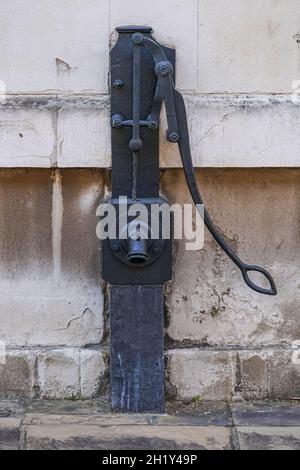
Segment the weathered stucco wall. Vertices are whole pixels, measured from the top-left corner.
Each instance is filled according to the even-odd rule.
[[[300,291],[299,278],[300,256],[300,214],[299,201],[300,171],[296,169],[205,169],[198,172],[198,182],[202,186],[206,202],[216,223],[222,230],[230,243],[246,261],[261,264],[272,272],[278,285],[278,297],[260,296],[246,287],[238,272],[206,232],[204,248],[197,252],[184,250],[184,241],[174,241],[174,279],[166,288],[166,387],[169,398],[190,399],[199,396],[206,399],[232,399],[287,398],[300,393],[300,368],[298,356],[300,352]],[[0,394],[45,397],[91,397],[107,392],[108,339],[106,305],[101,283],[99,246],[96,234],[96,207],[104,195],[105,176],[102,170],[19,170],[0,171],[0,260],[0,338],[7,346],[7,364],[0,366]],[[162,189],[172,202],[191,202],[181,170],[165,170],[161,177]]]
[[[174,281],[169,286],[166,297],[167,315],[166,344],[168,348],[168,375],[171,395],[181,398],[191,398],[198,395],[207,399],[229,399],[233,397],[247,399],[278,398],[289,398],[300,394],[300,366],[297,350],[300,345],[300,288],[299,279],[300,257],[300,207],[299,200],[300,170],[250,170],[215,170],[198,171],[198,182],[203,188],[207,208],[229,242],[246,262],[262,265],[272,272],[278,286],[278,295],[274,297],[262,296],[250,290],[244,283],[238,270],[206,232],[204,249],[197,252],[184,250],[184,241],[177,243],[174,267]],[[181,170],[164,172],[162,180],[166,192],[172,200],[185,202],[190,199]]]
[[[103,293],[101,287],[99,259],[99,245],[96,236],[96,209],[103,196],[103,172],[99,170],[70,170],[66,172],[59,170],[18,170],[0,170],[0,340],[6,344],[7,361],[5,365],[0,365],[0,395],[55,397],[90,396],[99,391],[99,378],[103,372],[104,360],[99,346],[103,335]]]
[[[176,242],[174,248],[174,280],[166,288],[166,386],[169,398],[188,399],[199,397],[209,399],[287,398],[300,393],[300,366],[297,361],[300,336],[299,312],[300,174],[300,2],[296,0],[132,0],[125,3],[120,0],[2,0],[0,6],[0,89],[6,92],[0,95],[0,338],[7,346],[7,365],[0,365],[0,396],[73,397],[96,396],[107,391],[108,340],[106,296],[99,269],[99,246],[95,231],[97,221],[95,211],[107,188],[110,163],[109,84],[109,50],[116,38],[114,28],[121,24],[139,23],[153,26],[155,39],[176,49],[176,82],[186,101],[194,165],[202,168],[198,175],[208,208],[217,224],[244,259],[263,264],[274,274],[280,291],[276,298],[259,296],[245,287],[238,272],[206,234],[205,248],[197,253],[184,251],[183,243]],[[161,130],[161,181],[163,193],[176,202],[190,201],[175,146],[164,141],[164,123]]]
[[[187,104],[194,162],[197,167],[214,167],[299,166],[300,126],[299,110],[300,102],[300,15],[299,0],[225,0],[138,0],[127,1],[125,8],[123,0],[52,0],[31,0],[28,8],[28,0],[2,0],[0,7],[0,26],[1,36],[0,79],[6,87],[7,97],[0,100],[0,165],[6,167],[110,167],[109,88],[109,48],[115,41],[115,27],[122,24],[147,24],[153,27],[155,38],[165,44],[176,48],[176,80]],[[161,140],[161,164],[168,167],[180,166],[178,155],[173,146]]]

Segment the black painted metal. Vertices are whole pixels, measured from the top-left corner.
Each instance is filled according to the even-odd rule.
[[[159,160],[158,141],[160,107],[164,101],[168,126],[166,137],[171,143],[178,143],[188,187],[196,205],[203,203],[196,181],[191,157],[187,122],[184,101],[174,84],[175,52],[158,44],[151,36],[151,27],[127,26],[118,28],[119,38],[111,53],[111,114],[112,136],[112,197],[110,201],[114,206],[120,219],[121,206],[118,197],[127,196],[127,208],[139,202],[143,203],[149,216],[151,204],[161,205],[167,203],[159,195]],[[170,238],[163,239],[162,222],[159,218],[160,236],[159,240],[135,238],[133,232],[125,241],[120,234],[130,231],[128,223],[121,225],[114,238],[102,241],[102,275],[110,284],[110,317],[111,379],[112,408],[116,410],[138,412],[146,411],[161,412],[164,408],[163,373],[163,284],[172,277],[172,242]],[[264,268],[244,263],[227,243],[212,221],[204,207],[204,222],[216,241],[241,271],[244,280],[251,289],[263,294],[276,295],[276,288],[273,278]],[[257,271],[266,277],[270,285],[269,289],[258,286],[247,276],[250,271]],[[144,231],[151,232],[151,222],[149,217],[148,225],[144,224]]]
[[[128,240],[112,239],[106,239],[102,241],[101,250],[102,273],[104,278],[111,284],[116,285],[161,285],[172,278],[172,239],[165,240],[161,237],[160,239],[147,241],[147,253],[149,257],[142,266],[138,264],[134,265],[128,261],[129,245]],[[160,198],[154,199],[141,199],[145,207],[150,208],[150,204],[166,204],[166,200]],[[118,199],[111,199],[110,202],[115,205],[117,214],[119,212]],[[138,200],[134,201],[128,198],[128,206],[140,201]]]
[[[109,306],[110,320],[110,361],[111,403],[114,410],[133,412],[163,412],[164,408],[163,327],[163,285],[172,276],[172,239],[163,239],[162,231],[158,240],[121,240],[118,224],[116,239],[107,239],[102,242],[102,275],[110,284]],[[152,54],[132,38],[138,33],[151,40],[151,28],[135,26],[117,28],[120,37],[111,52],[111,113],[112,135],[112,197],[110,201],[116,209],[119,222],[120,212],[119,196],[127,196],[127,207],[140,202],[144,204],[149,214],[151,204],[167,204],[166,200],[159,197],[159,145],[158,123],[149,121],[157,82]],[[175,67],[175,51],[163,47],[164,53]],[[122,223],[120,230],[124,230]]]
[[[155,124],[150,118],[157,82],[157,77],[152,53],[139,44],[138,36],[153,41],[151,35],[151,28],[135,26],[118,27],[119,36],[116,44],[111,51],[111,113],[112,135],[112,197],[110,201],[119,212],[118,196],[128,196],[128,207],[138,202],[144,203],[150,214],[150,204],[166,204],[167,201],[159,197],[159,149],[158,120]],[[117,285],[135,284],[161,285],[172,277],[172,239],[151,240],[148,244],[148,256],[144,263],[132,263],[133,258],[128,256],[129,246],[124,242],[119,240],[119,233],[116,240],[103,240],[102,245],[102,269],[103,277],[112,284]],[[168,48],[161,48],[165,56],[175,68],[175,52]]]
[[[120,195],[132,197],[133,193],[133,160],[132,152],[129,148],[129,143],[132,138],[132,123],[128,125],[129,121],[133,121],[133,63],[134,47],[132,43],[132,34],[139,32],[150,38],[152,29],[147,27],[133,26],[116,28],[119,33],[118,41],[111,51],[111,116],[121,116],[127,123],[119,127],[112,127],[112,196],[116,198]],[[140,198],[155,198],[159,196],[159,173],[158,128],[150,129],[147,125],[147,117],[150,115],[157,81],[154,71],[154,62],[151,54],[145,47],[140,47],[140,58],[142,78],[140,82],[139,97],[140,119],[144,121],[144,125],[139,131],[144,146],[138,152],[137,184],[135,197]],[[163,47],[165,54],[173,65],[175,65],[175,52],[171,49]],[[123,86],[116,86],[121,79]]]
[[[110,352],[111,398],[112,408],[117,411],[130,412],[164,412],[164,375],[163,352],[163,286],[110,286]]]

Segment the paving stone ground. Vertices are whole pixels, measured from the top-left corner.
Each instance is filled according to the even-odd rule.
[[[261,449],[266,450],[300,450],[300,403],[241,403],[229,404],[222,402],[207,402],[187,405],[172,403],[168,405],[166,414],[120,414],[110,413],[108,403],[96,400],[90,401],[43,401],[21,400],[0,400],[0,450],[23,449],[45,449],[73,450],[77,449],[122,450],[206,450],[249,450]]]

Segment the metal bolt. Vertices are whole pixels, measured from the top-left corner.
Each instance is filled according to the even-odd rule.
[[[148,127],[153,130],[156,130],[158,127],[158,123],[156,121],[152,120],[150,120],[148,124]]]
[[[111,123],[113,128],[121,128],[123,125],[123,120],[124,120],[122,115],[119,115],[117,114],[112,116]]]
[[[155,70],[156,75],[161,76],[166,76],[173,73],[173,69],[171,63],[167,61],[161,61],[156,65]]]
[[[166,66],[164,65],[160,67],[159,71],[162,76],[166,76],[169,72],[169,68]]]
[[[139,138],[132,138],[129,143],[129,149],[134,152],[136,152],[140,150],[142,148],[143,144],[142,140]]]
[[[167,133],[167,140],[172,143],[174,143],[178,142],[179,138],[179,134],[176,132],[169,132],[171,133]]]
[[[143,35],[140,33],[135,33],[134,35],[133,33],[132,39],[132,43],[135,45],[141,45],[143,42]]]
[[[113,87],[117,89],[121,89],[124,85],[124,81],[121,79],[116,79],[113,83]]]

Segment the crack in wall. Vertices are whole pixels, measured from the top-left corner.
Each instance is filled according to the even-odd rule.
[[[83,318],[84,316],[88,314],[90,315],[94,315],[93,314],[92,310],[88,307],[87,307],[83,310],[82,314],[76,317],[74,317],[69,320],[68,321],[66,326],[62,328],[55,329],[55,331],[59,331],[68,329],[72,324],[74,322],[78,320],[84,319]]]

